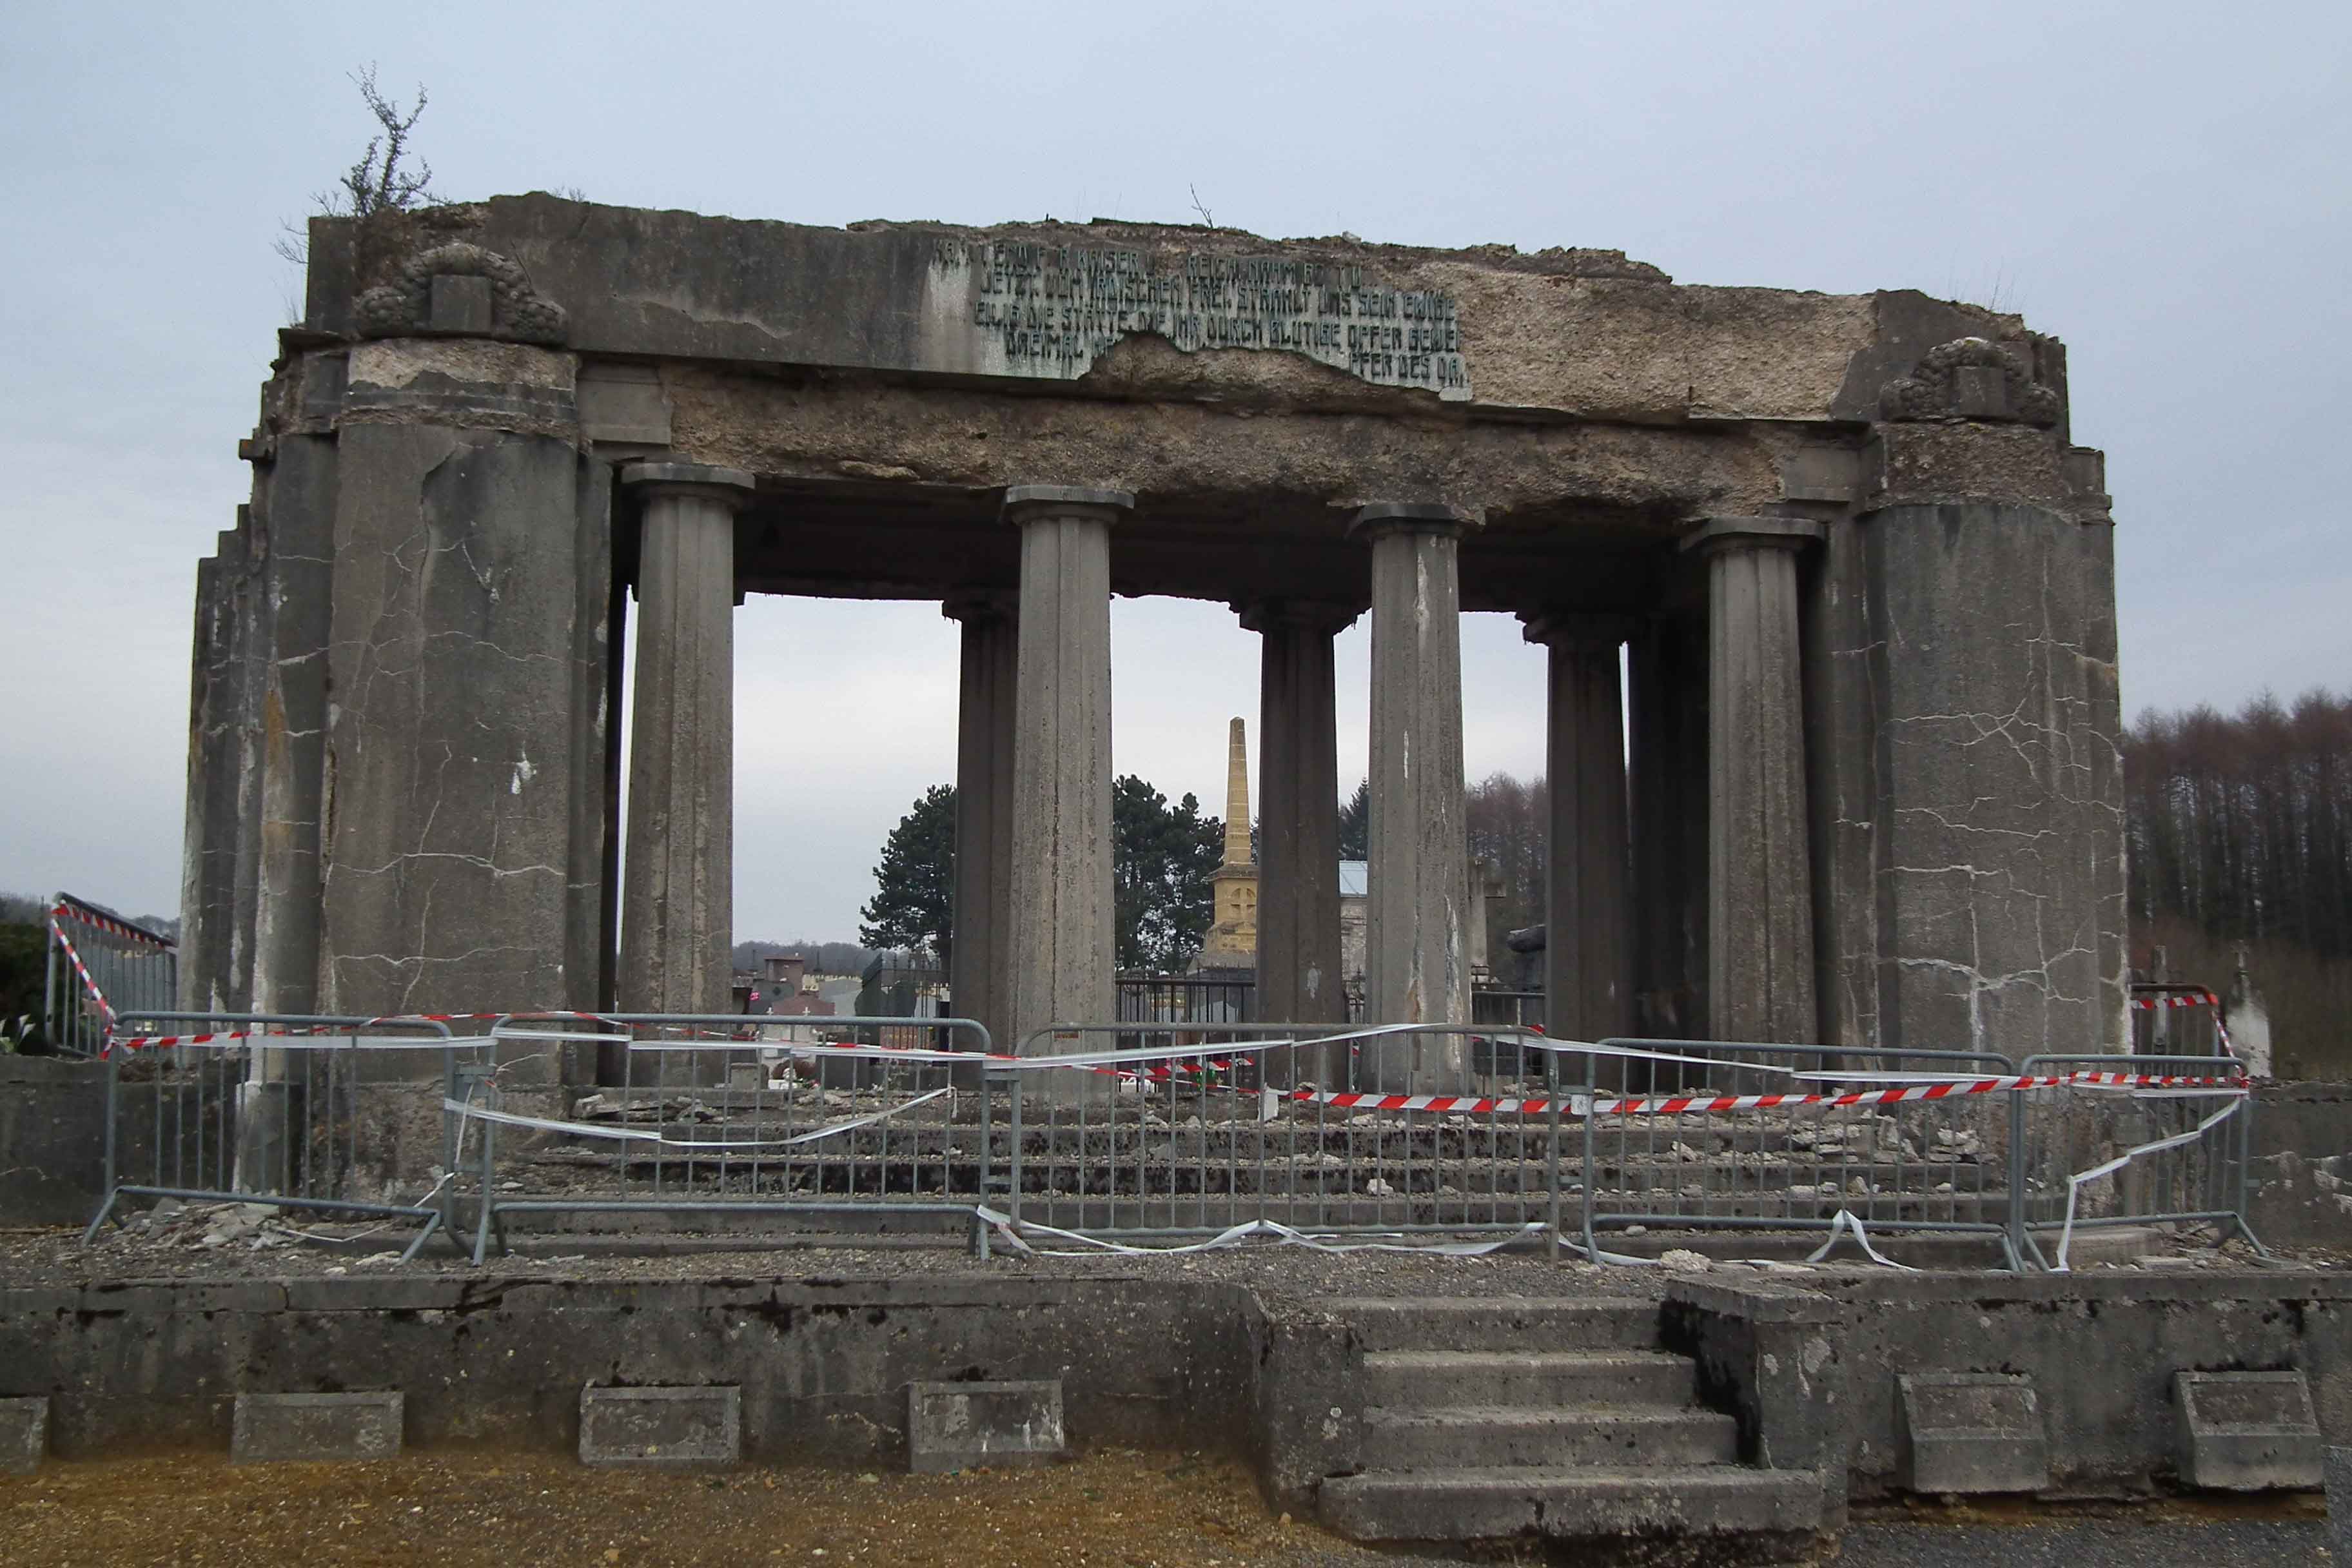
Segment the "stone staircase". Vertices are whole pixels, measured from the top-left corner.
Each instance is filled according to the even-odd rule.
[[[1699,1404],[1696,1362],[1660,1348],[1657,1305],[1651,1300],[1355,1300],[1330,1304],[1361,1346],[1361,1473],[1325,1479],[1319,1500],[1325,1523],[1362,1541],[1471,1541],[1528,1536],[1586,1541],[1631,1537],[1717,1537],[1726,1545],[1801,1548],[1830,1524],[1817,1472],[1766,1470],[1740,1463],[1735,1419]]]

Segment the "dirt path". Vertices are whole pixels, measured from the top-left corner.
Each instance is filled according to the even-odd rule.
[[[423,1564],[516,1568],[534,1563],[832,1567],[930,1563],[971,1568],[1085,1565],[1088,1568],[1231,1568],[1234,1565],[1393,1564],[1396,1560],[1350,1546],[1312,1526],[1268,1513],[1246,1471],[1232,1462],[1115,1451],[1046,1468],[930,1476],[795,1468],[747,1468],[709,1475],[590,1471],[560,1456],[503,1454],[412,1456],[379,1464],[301,1464],[231,1468],[223,1458],[192,1456],[50,1465],[35,1477],[0,1480],[0,1559],[15,1568],[109,1564]]]

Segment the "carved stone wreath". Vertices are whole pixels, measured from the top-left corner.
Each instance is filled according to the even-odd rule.
[[[2016,353],[1989,340],[1969,336],[1928,350],[1910,374],[1886,383],[1880,395],[1881,416],[1889,422],[1969,419],[2011,421],[2044,426],[2056,424],[2063,409],[2056,391],[2035,383]]]
[[[363,337],[411,336],[431,331],[433,281],[436,276],[482,277],[489,281],[493,306],[489,337],[555,347],[562,342],[568,323],[564,308],[532,289],[521,267],[511,259],[473,244],[452,242],[413,255],[402,267],[399,280],[367,289],[355,300],[355,312]]]

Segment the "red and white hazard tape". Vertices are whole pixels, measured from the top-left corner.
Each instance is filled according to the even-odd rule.
[[[2218,1010],[2221,1005],[2217,994],[2208,990],[2202,992],[2160,996],[2137,997],[2129,999],[2129,1007],[2137,1010],[2151,1010],[2205,1007]]]
[[[1818,1106],[1834,1108],[1900,1103],[2025,1089],[2067,1087],[2147,1089],[2244,1089],[2242,1079],[2084,1071],[2055,1075],[2009,1075],[1985,1079],[1908,1083],[1894,1088],[1830,1093],[1782,1092],[1739,1095],[1673,1095],[1591,1100],[1590,1110],[1596,1115],[1665,1115],[1706,1114],[1751,1110]],[[1565,1114],[1582,1115],[1588,1108],[1580,1099],[1567,1096],[1558,1100],[1296,1090],[1289,1097],[1347,1110],[1422,1111],[1438,1114],[1545,1114],[1556,1108]]]
[[[131,925],[103,913],[69,897],[61,897],[49,910],[51,921],[70,920],[119,937],[156,947],[172,947],[177,945],[157,933]]]
[[[66,955],[91,998],[101,1011],[107,1029],[110,1031],[116,1020],[116,1011],[90,973],[72,942],[66,935],[58,921],[58,913],[63,910],[62,904],[58,911],[52,911],[49,926],[52,936]]]

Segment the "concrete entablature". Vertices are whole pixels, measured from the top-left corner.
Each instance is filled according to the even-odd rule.
[[[1369,606],[1375,663],[1370,1001],[1382,1021],[1447,1021],[1466,1007],[1457,614],[1516,612],[1551,650],[1552,908],[1554,1029],[2007,1051],[2113,1049],[2122,1040],[2122,844],[2111,538],[2100,457],[2071,444],[2063,346],[2009,316],[1905,291],[1850,296],[1684,286],[1613,251],[1421,250],[1168,226],[860,224],[841,231],[525,197],[313,227],[305,322],[287,331],[253,439],[254,501],[199,576],[188,824],[188,1002],[289,1011],[692,1005],[725,994],[731,832],[730,607],[748,592],[935,599],[964,623],[959,854],[989,880],[959,891],[958,987],[1002,1038],[1108,1010],[1108,595],[1160,593],[1234,604],[1265,642],[1258,960],[1266,1005],[1305,1021],[1339,1016],[1330,635]],[[629,834],[617,820],[621,647],[640,647]]]

